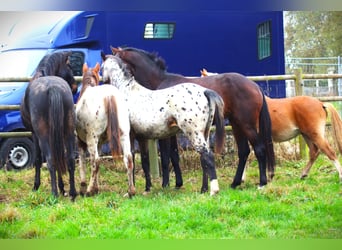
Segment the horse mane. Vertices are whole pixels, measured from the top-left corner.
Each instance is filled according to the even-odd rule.
[[[129,51],[133,51],[139,53],[148,58],[156,65],[162,70],[165,71],[167,70],[167,66],[165,60],[161,57],[159,56],[157,52],[149,52],[142,49],[140,49],[132,47],[119,47],[123,50]]]
[[[32,79],[33,80],[40,77],[44,76],[55,75],[60,76],[63,78],[65,72],[61,71],[65,68],[65,65],[69,65],[69,56],[70,56],[72,52],[71,51],[65,52],[57,52],[45,55],[41,60],[38,65],[36,69],[35,73]]]
[[[130,68],[120,57],[112,55],[106,55],[105,58],[112,58],[117,61],[119,66],[120,66],[120,69],[122,69],[125,78],[134,78],[132,71],[132,69],[130,69]]]

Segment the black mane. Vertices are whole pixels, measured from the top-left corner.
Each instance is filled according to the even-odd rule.
[[[161,57],[157,55],[159,54],[156,52],[150,52],[140,49],[132,47],[119,47],[123,50],[129,51],[133,51],[141,54],[144,56],[149,58],[154,64],[158,66],[161,70],[166,71],[167,67],[165,60]]]
[[[60,77],[66,80],[70,86],[75,82],[72,70],[70,64],[68,63],[69,57],[70,56],[72,52],[68,51],[69,52],[57,52],[45,55],[41,60],[38,65],[36,69],[36,71],[32,79],[33,80],[39,77],[55,75]]]

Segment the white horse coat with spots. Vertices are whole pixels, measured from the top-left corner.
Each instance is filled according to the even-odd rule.
[[[92,173],[90,182],[87,191],[88,196],[98,192],[98,170],[99,160],[98,147],[104,143],[110,141],[107,132],[107,127],[109,123],[108,112],[114,112],[109,107],[111,101],[115,102],[116,109],[115,111],[119,127],[120,139],[121,140],[115,143],[120,143],[123,154],[123,159],[125,166],[128,171],[129,187],[129,195],[134,195],[135,192],[133,180],[133,165],[130,141],[130,125],[127,107],[121,92],[115,87],[111,85],[99,85],[101,86],[88,87],[81,96],[76,106],[76,130],[78,138],[86,144],[92,161]],[[81,186],[85,181],[85,164],[81,162],[82,158],[80,156],[80,162]]]
[[[136,134],[147,139],[160,139],[172,136],[181,130],[189,139],[196,151],[201,154],[201,162],[204,175],[209,170],[211,183],[210,194],[216,194],[219,190],[214,163],[214,158],[211,154],[208,139],[211,125],[213,122],[215,112],[218,112],[222,119],[220,126],[224,127],[223,120],[223,102],[220,96],[215,92],[192,83],[179,84],[169,88],[160,90],[150,90],[138,84],[128,71],[120,58],[113,56],[108,56],[103,65],[103,81],[110,80],[110,82],[125,94],[132,128]]]

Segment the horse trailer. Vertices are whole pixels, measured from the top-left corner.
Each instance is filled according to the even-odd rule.
[[[1,12],[0,19],[2,26],[0,30],[0,61],[1,65],[0,78],[19,78],[32,76],[40,60],[48,53],[69,50],[73,52],[70,61],[75,76],[81,76],[84,61],[91,67],[102,61],[100,52],[111,53],[110,46],[118,47],[127,46],[134,47],[157,53],[166,61],[168,72],[177,73],[188,76],[200,76],[200,70],[204,68],[212,72],[237,72],[248,76],[285,74],[284,53],[283,15],[282,11],[254,11],[204,10],[184,11],[180,10],[170,11],[165,10],[159,11],[151,11],[146,10],[136,11],[79,11]],[[34,147],[30,137],[16,137],[6,138],[0,137],[0,167],[5,166],[9,169],[22,169],[32,165],[34,161]],[[0,84],[0,105],[19,105],[28,83],[2,80]],[[0,132],[27,131],[22,123],[19,110],[0,110]],[[269,97],[286,97],[285,81],[257,82]],[[73,100],[77,100],[77,93]]]

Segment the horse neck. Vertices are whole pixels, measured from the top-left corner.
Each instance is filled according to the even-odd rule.
[[[79,98],[78,96],[77,103],[79,101],[85,92],[89,87],[92,87],[90,86],[86,83],[85,84],[83,80],[82,82],[82,87],[80,91]]]
[[[32,81],[43,76],[45,76],[45,73],[44,75],[43,71],[40,70],[36,72],[33,76],[31,81]]]
[[[162,79],[161,77],[158,88],[159,89],[167,88],[181,83],[187,82],[190,82],[189,79],[179,74],[169,73],[166,72],[163,77]]]

